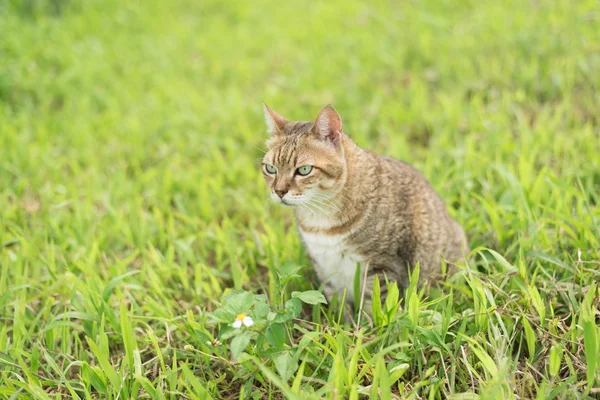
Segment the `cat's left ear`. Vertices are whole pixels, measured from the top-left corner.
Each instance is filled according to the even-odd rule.
[[[332,105],[327,105],[321,109],[317,117],[313,126],[313,131],[322,139],[330,142],[337,147],[340,143],[342,131],[342,119]]]
[[[280,115],[265,104],[263,102],[264,108],[265,120],[268,128],[268,132],[273,136],[277,135],[282,134],[284,127],[289,121]]]

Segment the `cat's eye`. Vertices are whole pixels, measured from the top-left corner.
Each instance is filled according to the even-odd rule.
[[[302,166],[297,169],[297,173],[302,176],[305,176],[309,174],[313,169],[313,167],[311,166]]]
[[[277,168],[274,166],[269,164],[265,164],[264,166],[267,173],[271,174],[275,174],[277,172]]]

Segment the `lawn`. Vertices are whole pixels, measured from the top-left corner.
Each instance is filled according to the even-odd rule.
[[[447,399],[600,398],[600,4],[596,0],[510,1],[437,0],[413,1],[190,1],[0,0],[0,399],[102,398],[279,399]],[[291,212],[271,202],[259,168],[267,136],[262,110],[263,101],[289,119],[312,119],[323,105],[331,102],[341,114],[346,132],[360,145],[409,162],[421,170],[445,200],[453,216],[466,228],[472,252],[456,274],[437,288],[410,287],[400,308],[385,304],[359,326],[344,322],[338,303],[324,304],[320,289],[298,237]],[[234,329],[231,324],[241,312],[253,318],[254,326]]]

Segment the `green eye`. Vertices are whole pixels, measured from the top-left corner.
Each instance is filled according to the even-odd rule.
[[[275,174],[277,172],[277,168],[272,165],[268,164],[265,164],[265,169],[267,173],[271,174]]]
[[[302,166],[297,169],[297,173],[300,175],[305,176],[309,174],[312,171],[313,167],[311,166]]]

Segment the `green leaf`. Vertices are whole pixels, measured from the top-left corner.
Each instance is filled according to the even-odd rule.
[[[476,341],[465,335],[461,336],[472,345],[471,349],[475,355],[476,355],[484,369],[491,377],[498,377],[498,367],[493,359],[481,345]]]
[[[123,301],[121,301],[120,306],[120,319],[121,331],[124,344],[127,361],[130,372],[133,372],[134,366],[134,350],[137,350],[137,344],[134,337],[131,322],[129,318],[127,307]]]
[[[293,400],[304,400],[308,398],[314,398],[313,396],[301,395],[296,395],[287,384],[286,382],[281,380],[271,369],[266,367],[258,358],[252,357],[254,364],[258,366],[262,373],[265,377],[279,388],[283,393],[286,399]]]
[[[108,351],[104,351],[103,346],[97,346],[95,342],[90,339],[89,337],[85,337],[88,345],[96,357],[99,364],[102,369],[103,373],[108,379],[111,385],[110,385],[113,390],[118,392],[122,386],[121,379],[119,375],[110,362],[109,357]],[[100,333],[100,342],[106,340],[106,333]]]
[[[314,305],[319,304],[327,304],[327,301],[322,293],[316,290],[307,290],[309,291],[299,292],[296,291],[292,293],[292,298],[296,298],[300,300],[305,303]]]
[[[265,301],[267,300],[255,295],[254,304],[254,310],[252,313],[253,317],[257,320],[262,320],[266,319],[268,314],[271,310],[269,304]]]
[[[112,292],[118,283],[124,279],[130,276],[140,273],[140,270],[134,270],[113,278],[109,281],[104,290],[102,294],[102,299],[107,302]],[[137,256],[138,251],[137,251],[133,253]]]
[[[347,366],[343,346],[340,345],[343,343],[340,335],[337,339],[337,351],[334,358],[333,362],[333,366],[329,377],[328,384],[332,386],[337,393],[344,393],[346,385],[347,379]]]
[[[412,324],[413,329],[415,329],[418,323],[419,315],[420,304],[420,300],[416,292],[413,291],[410,295],[408,303],[408,312],[409,318]]]
[[[584,344],[584,350],[587,367],[587,375],[588,387],[593,387],[595,376],[598,372],[598,368],[600,368],[599,361],[598,348],[597,327],[593,320],[586,320],[583,322]]]
[[[404,374],[410,367],[411,366],[407,363],[404,363],[397,365],[390,370],[390,385],[394,385]]]
[[[276,313],[272,313],[275,315],[271,321],[275,323],[283,323],[287,322],[292,318],[290,314],[286,311],[283,311],[283,310]]]
[[[390,379],[388,372],[386,368],[385,362],[383,358],[379,358],[376,365],[375,374],[379,379],[379,392],[380,394],[378,398],[384,400],[390,400],[392,399]]]
[[[280,323],[272,323],[267,327],[265,335],[267,340],[272,347],[278,348],[282,348],[286,341],[286,334],[284,325]]]
[[[6,353],[2,352],[0,352],[0,365],[4,364],[19,368],[18,367],[18,364],[16,363],[14,359],[12,359],[10,355]]]
[[[525,256],[539,259],[547,262],[561,267],[566,270],[573,271],[573,268],[567,264],[563,262],[557,258],[541,252],[529,250],[525,252]]]
[[[538,314],[540,318],[540,325],[543,327],[545,324],[546,307],[536,287],[528,284],[527,288],[532,303]]]
[[[357,263],[354,276],[353,287],[353,291],[354,297],[353,295],[354,312],[356,313],[360,305],[361,297],[361,282],[362,280],[361,267],[360,263]]]
[[[223,297],[224,309],[235,316],[242,313],[248,313],[253,305],[254,303],[254,295],[250,292],[238,290],[235,290]]]
[[[303,376],[304,378],[304,371],[306,363],[306,359],[304,359],[300,366],[292,384],[291,390],[295,393],[300,393],[300,388],[302,381]]]
[[[595,317],[596,309],[594,305],[594,299],[596,296],[596,285],[592,284],[588,290],[581,305],[580,314],[580,323],[583,328],[584,340],[584,352],[587,366],[586,368],[587,374],[588,388],[592,388],[595,380],[595,376],[598,372],[600,360],[599,359],[598,352],[600,351],[598,341],[598,328],[595,322]]]
[[[285,310],[288,315],[292,318],[297,318],[300,314],[302,310],[302,304],[300,299],[298,298],[294,298],[289,300],[285,303]]]
[[[548,386],[548,382],[545,378],[538,387],[537,393],[536,400],[547,400],[553,398],[548,396],[548,391],[549,393]]]
[[[380,326],[383,324],[383,315],[381,305],[381,299],[380,284],[378,276],[375,277],[373,284],[373,288],[371,302],[371,312],[375,325]]]
[[[388,291],[385,303],[385,312],[388,323],[393,319],[398,310],[399,302],[399,291],[396,281],[388,285]]]
[[[230,347],[232,355],[233,360],[237,360],[239,356],[246,348],[250,342],[250,334],[246,332],[242,332],[242,333],[236,336],[231,342]]]
[[[275,365],[278,372],[282,379],[287,382],[290,378],[296,371],[298,368],[298,361],[287,351],[280,354],[275,360]]]
[[[108,396],[107,384],[107,380],[100,367],[94,366],[95,367],[90,366],[86,361],[82,365],[82,377],[84,382],[90,382],[94,389],[100,393]]]
[[[551,376],[556,377],[558,373],[561,363],[563,350],[559,343],[552,345],[550,350],[549,365],[549,369]]]
[[[437,329],[431,329],[430,327],[424,328],[417,325],[416,328],[418,333],[428,339],[430,345],[436,346],[448,352],[452,352],[448,346],[444,341],[440,333]]]
[[[192,373],[187,364],[183,363],[181,367],[182,374],[191,387],[193,393],[195,398],[202,400],[212,400],[213,398],[208,391],[202,384],[200,380]]]
[[[215,324],[218,323],[223,323],[228,324],[232,323],[234,319],[237,314],[234,314],[228,311],[223,308],[220,308],[208,314],[209,319],[209,323]]]
[[[536,338],[535,333],[531,327],[527,319],[523,316],[522,319],[528,351],[529,357],[532,361],[535,354],[535,352]]]
[[[357,339],[354,348],[348,351],[352,354],[348,363],[347,364],[347,380],[346,384],[351,385],[354,381],[356,377],[358,368],[358,364],[359,358],[362,358],[361,352],[362,348],[362,342],[363,338],[362,335],[362,331],[359,331]]]
[[[498,262],[504,269],[503,273],[504,272],[509,273],[518,271],[518,269],[507,261],[504,257],[494,250],[488,249],[487,250]]]
[[[416,295],[417,291],[418,283],[420,275],[420,264],[418,261],[412,270],[413,271],[408,271],[410,272],[409,279],[409,286],[406,292],[406,296],[407,300],[406,308],[408,309],[411,296],[414,292]]]
[[[141,376],[137,375],[139,376],[136,376],[136,380],[144,389],[150,396],[153,399],[157,398],[161,398],[159,390],[154,387],[152,383],[148,378]]]
[[[142,374],[142,366],[141,357],[139,349],[136,348],[133,352],[134,356],[134,372],[136,376],[141,376]]]
[[[369,399],[374,400],[378,400],[379,398],[379,378],[380,374],[376,373],[375,373],[373,377],[373,380],[371,384],[371,389],[369,397]]]
[[[41,328],[40,333],[44,333],[48,331],[50,331],[57,328],[67,327],[72,329],[75,331],[81,329],[81,325],[70,321],[64,320],[59,320],[57,321],[53,321],[48,324],[42,329]]]
[[[277,274],[282,282],[280,283],[283,285],[293,278],[302,276],[296,273],[301,270],[302,266],[293,262],[288,261],[281,266],[277,272]]]

